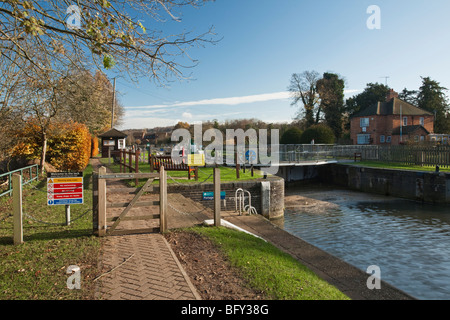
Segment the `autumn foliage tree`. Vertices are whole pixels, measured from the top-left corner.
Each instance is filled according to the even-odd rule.
[[[88,164],[91,153],[91,143],[92,137],[86,125],[73,122],[55,123],[50,125],[48,129],[47,146],[47,158],[49,163],[59,170],[66,171],[82,171]],[[25,126],[16,132],[17,137],[21,140],[13,148],[12,155],[18,157],[23,157],[29,159],[40,159],[41,154],[42,136],[36,133],[41,129],[38,123],[35,119],[30,119]]]

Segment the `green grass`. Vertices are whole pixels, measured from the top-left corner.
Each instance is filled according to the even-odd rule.
[[[11,198],[7,197],[0,198],[0,300],[49,299],[93,299],[93,280],[97,272],[97,261],[102,239],[92,235],[92,180],[92,167],[88,166],[84,172],[84,205],[71,205],[71,219],[75,220],[68,226],[62,225],[48,225],[35,220],[40,220],[48,223],[65,224],[65,213],[64,206],[47,206],[46,179],[40,181],[24,187],[23,206],[24,215],[32,216],[34,219],[25,216],[23,221],[24,243],[18,246],[13,245],[13,222]],[[78,265],[81,269],[81,290],[68,290],[66,281],[70,275],[66,274],[66,270],[71,265]]]
[[[283,252],[271,244],[253,236],[242,232],[221,227],[194,227],[186,230],[190,232],[195,232],[211,239],[226,255],[229,259],[232,265],[238,268],[251,287],[264,292],[269,299],[278,300],[346,300],[350,299],[336,288],[320,278],[314,273],[291,256]]]
[[[410,165],[406,165],[402,164],[392,163],[377,161],[363,161],[359,162],[351,163],[354,165],[369,167],[381,168],[394,169],[408,170],[419,171],[435,171],[435,166],[428,166]],[[450,172],[450,168],[444,168],[440,167],[440,172]]]
[[[188,175],[187,171],[167,171],[168,178],[167,181],[168,184],[177,183],[188,184],[209,183],[213,183],[213,168],[209,167],[199,167],[198,174],[198,182],[191,176],[190,180],[187,179]],[[240,178],[236,179],[236,169],[232,167],[227,167],[221,166],[221,182],[245,181],[248,180],[258,179],[263,177],[263,173],[259,170],[254,169],[254,174],[252,177],[250,168],[247,167],[244,174],[242,167],[240,171]],[[117,173],[120,172],[120,165],[112,163],[110,165],[108,158],[101,158],[100,162],[113,171]],[[146,173],[150,172],[150,164],[140,163],[139,166],[139,171]],[[129,179],[128,185],[134,186],[135,182]],[[145,179],[141,179],[139,185],[143,185],[145,183]]]

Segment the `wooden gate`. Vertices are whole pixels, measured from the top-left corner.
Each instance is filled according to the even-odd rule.
[[[98,174],[94,174],[93,185],[93,198],[94,210],[93,221],[94,233],[99,236],[114,235],[136,234],[160,232],[165,232],[167,229],[166,215],[167,209],[167,174],[162,166],[159,173],[106,173],[106,167],[101,167]],[[152,219],[159,219],[159,227],[155,228],[142,228],[122,230],[117,230],[118,225],[123,221],[150,220]],[[147,179],[146,183],[140,188],[107,188],[107,181],[115,180],[134,179],[143,179]],[[148,207],[151,206],[159,206],[159,214],[152,214],[137,216],[127,216],[132,208],[143,207]],[[107,192],[110,194],[134,194],[135,196],[128,202],[107,202]],[[159,201],[139,201],[144,193],[159,191]],[[120,215],[115,217],[107,218],[107,208],[124,208]],[[152,184],[155,179],[159,179],[159,187]]]

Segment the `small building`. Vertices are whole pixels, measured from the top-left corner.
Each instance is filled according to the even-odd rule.
[[[108,150],[111,150],[111,154],[115,151],[125,149],[126,143],[126,139],[128,135],[114,128],[104,133],[99,135],[99,138],[101,138],[101,143],[102,157],[104,158],[108,157]]]
[[[426,141],[429,134],[433,133],[434,129],[434,114],[417,107],[398,98],[398,94],[392,88],[387,97],[385,102],[379,102],[362,109],[350,117],[350,133],[353,144],[364,145],[372,144],[377,145],[396,145],[404,143],[408,141],[415,142]]]

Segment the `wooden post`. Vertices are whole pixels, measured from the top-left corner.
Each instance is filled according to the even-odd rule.
[[[92,196],[93,216],[93,221],[92,219],[93,225],[93,233],[97,235],[98,235],[98,229],[99,231],[98,222],[98,214],[99,216],[98,205],[99,201],[98,200],[98,184],[99,180],[98,177],[98,173],[94,172],[92,178],[93,179],[92,184]]]
[[[236,170],[236,178],[239,179],[240,177],[240,166],[238,156],[238,151],[237,153],[238,148],[237,143],[237,137],[234,138],[235,150],[234,155]]]
[[[98,186],[98,232],[99,236],[105,236],[107,227],[106,222],[106,179],[100,179],[99,177]],[[106,173],[106,168],[102,166],[99,170],[99,175],[105,175]]]
[[[150,172],[153,173],[154,171],[154,159],[152,154],[150,152],[149,156],[150,168]]]
[[[133,169],[132,162],[132,153],[131,149],[128,153],[129,159],[129,165],[128,163],[129,167],[129,173],[132,173],[132,167]]]
[[[119,150],[119,172],[122,173],[122,150]]]
[[[160,178],[159,182],[160,186],[160,232],[163,233],[167,231],[167,175],[165,171],[164,166],[160,166]]]
[[[23,243],[23,222],[22,213],[23,215],[22,208],[22,179],[21,175],[17,174],[12,175],[13,199],[13,237],[14,245],[18,245]]]
[[[127,154],[125,150],[123,150],[123,173],[126,173],[126,158]]]
[[[135,173],[139,173],[139,157],[140,151],[136,149],[135,154]],[[137,178],[135,180],[135,184],[136,188],[138,186],[138,182],[139,182]]]
[[[214,225],[216,226],[220,226],[221,224],[221,206],[220,201],[221,197],[220,192],[221,192],[220,173],[220,169],[218,168],[214,168],[214,176],[213,174],[214,180]]]

